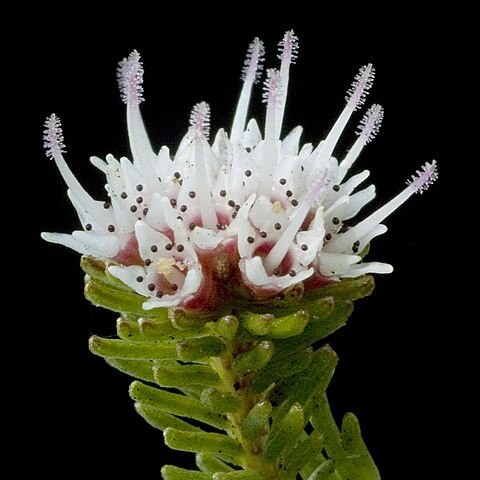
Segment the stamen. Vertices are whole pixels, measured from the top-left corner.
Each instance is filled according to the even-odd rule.
[[[43,137],[44,141],[44,147],[46,151],[46,155],[51,159],[55,156],[66,152],[66,148],[64,142],[63,132],[62,131],[60,119],[54,113],[46,119],[44,126],[45,128]]]
[[[427,163],[421,167],[422,169],[416,171],[416,175],[412,175],[411,179],[407,180],[406,184],[415,189],[415,193],[419,193],[421,194],[427,190],[434,182],[438,177],[437,165],[435,160],[433,160],[432,163]]]
[[[98,222],[105,227],[111,216],[107,210],[102,207],[103,203],[94,201],[92,197],[86,192],[71,171],[64,159],[63,154],[66,151],[64,141],[60,118],[53,114],[47,118],[44,125],[45,127],[43,134],[44,146],[47,156],[54,159],[55,163],[72,194],[84,210]]]
[[[210,107],[208,103],[204,102],[201,102],[194,105],[190,115],[190,125],[195,128],[196,136],[203,135],[208,140],[210,129]]]
[[[252,83],[256,83],[260,80],[263,67],[264,58],[265,50],[263,42],[256,36],[250,44],[248,48],[242,71],[242,75],[241,77],[242,81]]]
[[[244,130],[251,94],[253,84],[259,81],[263,67],[265,49],[262,41],[257,36],[249,46],[243,68],[242,73],[242,79],[244,83],[238,103],[231,131],[231,139],[234,143],[239,140]]]
[[[299,47],[298,42],[298,37],[295,35],[293,30],[290,30],[285,33],[283,38],[279,43],[279,51],[278,58],[281,60],[280,75],[282,90],[279,96],[280,99],[277,105],[276,120],[276,139],[280,138],[286,102],[289,79],[289,72],[290,64],[295,62],[298,52]]]
[[[415,193],[423,193],[438,177],[436,161],[434,159],[431,163],[426,163],[421,170],[417,170],[417,175],[412,175],[412,179],[407,181],[407,187],[399,194],[372,214],[355,226],[351,228],[345,233],[337,236],[328,246],[328,251],[345,252],[358,240],[360,240],[398,208]]]
[[[324,142],[317,147],[317,162],[322,163],[328,160],[332,154],[335,147],[345,127],[354,111],[364,104],[366,96],[373,84],[374,75],[375,71],[371,63],[361,67],[345,97],[347,104],[335,123]]]
[[[384,115],[384,109],[379,105],[374,103],[367,111],[358,125],[356,133],[359,137],[350,150],[343,161],[339,164],[338,178],[338,182],[341,182],[349,169],[358,157],[365,145],[374,139],[380,128]]]
[[[121,61],[117,69],[117,77],[122,101],[127,104],[127,126],[130,146],[133,156],[134,164],[139,167],[142,172],[147,183],[151,189],[155,189],[157,178],[153,164],[156,160],[156,156],[152,148],[146,132],[140,112],[139,105],[144,100],[143,95],[143,77],[144,71],[139,52],[134,50],[129,56]]]
[[[119,62],[119,65],[117,69],[117,76],[121,97],[123,102],[126,103],[138,104],[144,101],[143,94],[143,74],[144,72],[142,63],[140,60],[140,55],[135,49],[128,57]]]
[[[260,179],[259,194],[269,196],[271,192],[273,170],[276,162],[276,111],[281,100],[282,90],[280,76],[280,72],[275,69],[268,69],[264,87],[263,100],[267,105],[265,129],[265,136],[263,156],[262,175]]]
[[[211,185],[209,184],[206,167],[205,148],[210,148],[206,140],[209,134],[210,122],[210,110],[209,106],[206,102],[202,102],[195,105],[192,110],[190,121],[191,126],[195,128],[196,135],[194,153],[195,177],[194,182],[195,190],[189,193],[190,198],[198,197],[202,222],[202,227],[215,230],[218,221],[214,202],[211,193]]]
[[[375,70],[372,64],[370,63],[361,67],[354,79],[351,86],[347,92],[345,99],[348,107],[358,110],[365,102],[366,97],[373,84],[375,74]]]

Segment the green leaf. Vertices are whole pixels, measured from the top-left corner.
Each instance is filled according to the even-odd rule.
[[[271,359],[273,354],[273,342],[269,341],[262,341],[253,347],[251,350],[241,354],[235,358],[232,367],[237,374],[242,376],[248,373],[255,372],[263,368]]]
[[[130,376],[144,380],[150,382],[154,382],[155,380],[153,370],[153,361],[149,360],[131,360],[115,358],[105,358],[105,361],[111,366]]]
[[[192,432],[187,432],[171,428],[167,428],[164,432],[164,439],[167,446],[174,449],[184,451],[217,454],[228,457],[234,458],[239,456],[244,452],[236,440],[225,435],[214,433]]]
[[[184,309],[180,307],[175,307],[168,310],[168,316],[173,326],[180,330],[194,330],[198,329],[202,327],[207,323],[213,319],[210,315],[202,314],[202,312],[188,312]]]
[[[204,385],[202,386],[218,385],[220,380],[217,374],[208,366],[195,364],[181,365],[176,362],[158,362],[158,366],[153,369],[156,383],[164,387],[182,387],[192,385]]]
[[[260,448],[263,448],[269,435],[270,427],[269,419],[272,409],[272,405],[267,401],[261,401],[253,406],[243,422],[242,428],[242,435],[247,442]]]
[[[335,464],[332,460],[328,460],[323,463],[309,476],[308,480],[344,480],[344,478],[338,474]],[[351,477],[345,477],[345,480],[347,480]]]
[[[197,420],[221,429],[226,429],[231,428],[230,422],[222,415],[212,411],[202,404],[199,400],[182,395],[163,391],[157,388],[149,386],[135,380],[130,387],[130,395],[133,399],[141,404],[156,408],[163,412]]]
[[[320,455],[323,449],[323,435],[319,431],[315,430],[304,439],[291,451],[285,457],[286,477],[290,479],[295,479],[298,473],[299,473],[309,460],[313,459]]]
[[[238,331],[239,325],[238,319],[232,315],[226,315],[219,320],[216,325],[216,329],[219,335],[223,337],[226,341],[232,341],[236,336]]]
[[[117,334],[120,338],[129,340],[134,339],[140,337],[139,325],[138,325],[137,321],[131,321],[121,317],[117,319],[116,328],[117,326]]]
[[[117,312],[151,317],[166,318],[167,314],[167,309],[163,308],[157,308],[147,311],[144,310],[142,305],[146,298],[131,291],[119,289],[118,287],[94,281],[91,277],[87,276],[85,282],[85,287],[84,292],[87,299],[96,306],[100,306],[107,309]]]
[[[306,310],[300,310],[291,315],[277,318],[274,319],[270,329],[266,336],[267,338],[276,339],[286,339],[297,335],[303,332],[304,329],[308,323],[310,315]]]
[[[361,435],[360,425],[356,416],[352,413],[348,413],[343,417],[342,428],[342,439],[345,450],[350,457],[351,462],[353,465],[353,469],[359,480],[380,480],[380,474],[370,455]]]
[[[305,420],[303,408],[299,403],[294,403],[282,420],[277,431],[268,440],[265,451],[265,457],[271,459],[277,458],[284,449],[291,448],[297,441],[299,434],[303,432]]]
[[[324,436],[324,440],[325,448],[330,458],[334,459],[336,468],[343,477],[348,478],[356,479],[355,472],[344,448],[342,437],[333,417],[329,405],[326,394],[320,393],[314,397],[314,406],[312,412],[311,421],[314,428],[322,432]]]
[[[270,314],[257,314],[252,312],[248,312],[243,315],[240,318],[243,327],[249,332],[253,335],[257,336],[261,336],[265,335],[269,332],[274,320],[274,315]]]
[[[281,356],[274,353],[271,361],[256,375],[251,384],[252,391],[258,393],[262,392],[268,388],[271,385],[279,380],[288,378],[308,368],[311,363],[313,356],[313,350],[311,347],[295,352],[287,356]]]
[[[163,412],[157,408],[136,402],[134,406],[138,414],[141,416],[152,426],[163,431],[167,428],[174,428],[178,430],[193,431],[200,431],[200,429],[191,425],[188,423],[172,415]]]
[[[327,285],[306,296],[305,299],[308,302],[310,298],[316,298],[330,296],[334,297],[336,299],[340,299],[353,301],[370,295],[373,291],[375,284],[373,276],[365,275],[360,277],[348,279],[343,279],[339,282]]]
[[[179,341],[176,345],[178,358],[183,361],[189,362],[190,361],[201,361],[208,362],[210,357],[216,357],[221,355],[225,349],[225,345],[219,337],[213,336],[204,336],[202,337],[192,338]]]
[[[103,357],[125,359],[131,359],[146,360],[153,359],[176,358],[177,354],[175,344],[173,343],[136,342],[120,339],[107,339],[93,335],[89,340],[89,348],[92,353]]]
[[[274,411],[272,431],[276,431],[283,417],[291,407],[294,402],[299,402],[305,409],[309,405],[310,401],[315,393],[325,391],[333,375],[336,365],[338,362],[338,357],[329,345],[325,345],[318,350],[314,354],[311,365],[307,372],[302,372],[293,377],[287,382],[283,382],[276,386],[272,394],[278,402],[284,402]]]
[[[353,303],[345,301],[337,302],[335,300],[334,306],[326,316],[319,316],[318,313],[313,313],[309,322],[302,333],[294,337],[276,342],[275,346],[279,355],[288,355],[293,353],[297,350],[303,349],[312,345],[316,342],[324,338],[345,324],[353,310]],[[328,297],[325,300],[329,309],[332,305],[332,299]]]
[[[241,408],[241,404],[239,399],[228,393],[219,391],[219,390],[213,387],[204,390],[201,395],[200,400],[205,406],[214,411],[222,413],[232,413],[236,412]]]
[[[118,279],[109,274],[107,276],[107,266],[105,262],[96,258],[83,255],[80,261],[80,265],[83,271],[93,280],[98,283],[102,283],[120,290],[124,290],[129,292],[133,291],[131,289]]]
[[[213,475],[213,480],[264,480],[263,476],[257,473],[251,471],[241,470],[237,470],[230,472],[218,472]]]
[[[212,473],[227,472],[231,472],[233,469],[228,465],[214,455],[205,453],[198,453],[196,456],[196,464],[199,469],[203,472]]]
[[[161,468],[161,473],[164,480],[212,480],[212,476],[207,473],[189,470],[170,465],[166,465]]]

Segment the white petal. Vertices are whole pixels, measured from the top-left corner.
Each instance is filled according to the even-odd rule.
[[[115,257],[119,250],[120,246],[117,236],[113,235],[101,235],[90,232],[79,231],[75,231],[72,233],[72,237],[84,244],[85,246],[93,251],[101,252],[103,257],[111,258]]]
[[[366,235],[359,240],[360,242],[359,247],[358,245],[359,250],[357,251],[362,252],[367,245],[374,238],[387,232],[388,228],[383,224],[380,224],[375,227]]]
[[[361,257],[357,255],[356,255],[322,252],[318,257],[318,263],[321,274],[326,276],[337,275],[342,275],[346,273],[351,270],[351,266],[361,261]]]
[[[200,287],[202,279],[202,275],[199,265],[194,268],[190,269],[187,273],[184,284],[181,290],[182,296],[185,297],[189,296],[197,292]]]
[[[255,227],[259,229],[266,223],[272,211],[272,202],[268,198],[264,196],[259,196],[256,200],[251,209],[249,216],[250,220]]]
[[[68,189],[67,194],[78,215],[80,221],[84,227],[89,224],[97,231],[102,230],[106,233],[108,225],[115,223],[112,215],[110,211],[106,212],[104,217],[100,218],[93,216],[90,212],[85,210],[84,205],[81,204],[70,189]],[[94,202],[99,206],[103,206],[103,202]]]
[[[199,268],[193,268],[187,272],[183,286],[175,295],[165,295],[161,298],[153,297],[146,301],[142,305],[145,310],[150,310],[157,307],[169,307],[178,305],[179,303],[188,301],[191,297],[200,287],[202,279],[202,275]]]
[[[159,193],[154,193],[150,203],[148,212],[145,218],[145,222],[149,224],[153,228],[160,231],[164,231],[167,229],[168,225],[165,218],[164,207],[163,209],[162,201],[163,195],[157,194]]]
[[[135,225],[135,233],[138,241],[140,254],[143,260],[149,259],[153,260],[159,257],[165,257],[168,253],[165,249],[166,244],[172,244],[169,238],[161,233],[153,229],[143,221],[137,221]],[[152,252],[152,246],[156,246],[157,252]]]
[[[319,249],[323,243],[323,241],[325,234],[324,222],[323,216],[322,207],[319,207],[316,213],[316,215],[310,226],[309,230],[297,233],[296,242],[299,247],[297,250],[297,258],[300,264],[307,267],[315,258]],[[304,251],[300,249],[303,244],[308,245],[308,250]]]
[[[364,171],[351,177],[348,181],[342,184],[338,193],[339,196],[344,195],[349,195],[364,181],[369,177],[370,173],[368,170],[364,170]]]
[[[245,148],[254,148],[262,139],[262,135],[255,119],[252,118],[248,123],[245,131],[243,135],[242,143]]]
[[[393,269],[392,265],[384,263],[376,262],[368,262],[355,265],[345,274],[340,275],[345,278],[352,278],[360,276],[368,273],[387,274],[392,273]]]
[[[298,155],[300,138],[304,129],[300,126],[297,126],[286,136],[282,142],[282,151],[284,155]]]
[[[343,216],[343,220],[347,220],[356,216],[359,212],[364,206],[375,198],[376,194],[374,185],[370,185],[370,186],[350,196],[350,199],[348,207]]]
[[[100,170],[105,174],[107,174],[107,169],[108,167],[105,161],[100,158],[95,156],[91,156],[90,159],[90,161],[92,164],[93,165]]]
[[[97,251],[90,246],[88,246],[76,239],[69,234],[60,233],[42,232],[41,237],[45,240],[52,243],[63,245],[81,254],[91,255],[97,257],[101,257],[104,255],[99,251]]]
[[[304,270],[299,272],[293,277],[288,274],[283,276],[268,275],[265,269],[261,258],[257,256],[252,258],[241,259],[239,266],[248,281],[253,285],[260,287],[283,289],[300,282],[310,277],[313,273],[313,269]]]
[[[190,234],[191,239],[199,248],[208,250],[216,248],[222,240],[222,237],[215,232],[211,230],[205,228],[199,227],[195,227]]]
[[[146,277],[146,273],[143,267],[138,265],[124,266],[119,266],[113,265],[108,268],[109,273],[120,280],[126,285],[133,289],[137,293],[144,296],[149,296],[150,293],[147,287],[149,282]],[[140,277],[144,279],[140,282],[136,279]]]

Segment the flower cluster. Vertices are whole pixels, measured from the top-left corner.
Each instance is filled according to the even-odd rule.
[[[209,144],[210,108],[204,101],[193,106],[188,130],[173,156],[165,145],[155,154],[146,133],[139,108],[143,98],[143,66],[138,52],[134,51],[118,65],[118,80],[122,99],[126,105],[128,133],[133,161],[108,155],[104,161],[94,156],[90,161],[106,175],[108,201],[95,201],[82,187],[64,160],[65,147],[59,118],[53,113],[45,122],[44,140],[47,155],[54,160],[68,187],[68,195],[77,212],[83,228],[70,234],[44,233],[43,238],[105,261],[111,274],[145,297],[144,308],[179,306],[195,309],[214,309],[220,302],[237,295],[249,298],[271,298],[297,283],[310,290],[345,277],[355,277],[368,273],[389,273],[393,268],[389,264],[363,261],[362,252],[373,238],[386,232],[384,219],[416,192],[422,193],[437,177],[436,162],[426,163],[399,195],[358,223],[353,220],[361,209],[375,197],[375,186],[359,187],[369,176],[368,170],[349,176],[349,170],[363,149],[377,135],[383,116],[383,108],[376,104],[369,106],[359,123],[356,141],[341,162],[333,157],[335,147],[351,116],[364,104],[376,72],[371,64],[361,67],[347,93],[345,106],[326,138],[316,146],[308,143],[300,146],[301,127],[297,127],[280,140],[289,79],[289,69],[298,53],[298,41],[293,31],[287,31],[279,45],[280,69],[267,69],[263,96],[266,106],[266,119],[263,135],[255,119],[246,120],[253,85],[260,80],[264,58],[264,44],[257,38],[250,44],[243,69],[243,86],[230,133],[220,129]]]

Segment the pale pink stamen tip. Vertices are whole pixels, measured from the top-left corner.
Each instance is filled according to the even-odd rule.
[[[276,69],[267,69],[267,77],[265,81],[264,87],[263,98],[263,102],[270,105],[277,104],[278,101],[280,101],[282,92],[281,85],[280,72]]]
[[[117,70],[117,77],[122,101],[125,103],[138,104],[144,100],[143,95],[143,73],[144,75],[143,65],[140,59],[140,55],[135,49],[128,57],[119,62]]]
[[[263,42],[257,36],[250,44],[248,48],[243,67],[241,79],[244,81],[251,81],[256,83],[260,80],[263,68],[263,64],[264,60],[265,50]]]
[[[366,143],[368,143],[374,139],[378,132],[379,132],[384,115],[383,107],[377,104],[373,104],[367,111],[360,122],[357,128],[356,134],[364,138]]]
[[[279,59],[288,63],[295,63],[298,56],[299,45],[298,41],[298,37],[295,35],[293,30],[288,30],[290,31],[285,32],[283,39],[278,44],[279,48],[279,52],[278,57]]]
[[[209,134],[210,130],[210,107],[208,103],[204,102],[200,102],[193,106],[190,116],[190,125],[195,128],[197,136],[202,135],[208,139]]]
[[[61,154],[66,152],[65,148],[64,139],[60,120],[54,113],[47,117],[44,126],[45,128],[43,133],[44,147],[45,148],[47,157],[52,158],[56,155]]]
[[[375,70],[371,63],[361,67],[347,93],[345,98],[347,105],[356,109],[360,108],[365,102],[366,97],[373,84],[375,74]]]
[[[432,183],[438,178],[438,173],[437,164],[434,159],[431,163],[427,162],[421,168],[421,170],[416,170],[416,175],[412,175],[411,179],[407,180],[407,185],[411,186],[415,189],[415,193],[422,193],[427,190]]]

